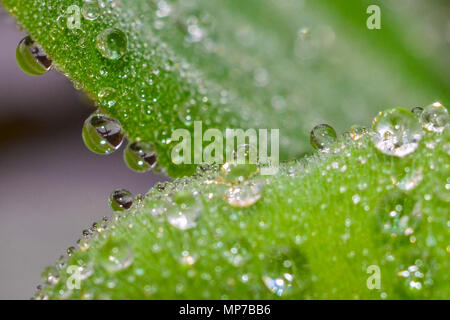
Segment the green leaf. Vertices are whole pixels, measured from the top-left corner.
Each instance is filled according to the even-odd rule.
[[[178,179],[171,183],[158,184],[143,197],[138,197],[128,211],[116,211],[110,223],[98,222],[79,243],[80,249],[63,263],[59,262],[59,270],[56,274],[58,284],[47,284],[34,298],[67,299],[334,299],[448,299],[450,284],[448,273],[450,252],[448,210],[449,193],[448,189],[450,130],[443,134],[427,133],[414,153],[402,158],[386,156],[374,148],[368,134],[356,141],[345,136],[333,145],[329,153],[321,152],[305,159],[284,165],[280,174],[266,178],[254,177],[251,182],[264,185],[262,190],[242,196],[242,207],[232,207],[225,199],[230,187],[219,183],[220,179],[216,170],[200,170],[195,177]],[[67,286],[75,278],[67,272],[72,265],[83,275],[79,289],[69,290]],[[374,268],[379,268],[380,289],[368,287]],[[45,272],[45,282],[54,282],[55,275],[48,280]],[[245,188],[244,184],[233,188]]]
[[[445,54],[447,46],[445,41],[430,40],[425,30],[435,30],[447,21],[439,12],[449,8],[447,4],[436,1],[433,5],[417,0],[415,10],[404,10],[400,4],[381,4],[382,30],[366,29],[368,1],[282,1],[232,0],[218,2],[206,0],[184,1],[143,1],[129,0],[111,1],[101,0],[96,20],[95,1],[88,2],[87,10],[83,10],[84,2],[79,0],[33,1],[3,0],[4,5],[43,47],[61,71],[73,80],[75,87],[86,90],[104,112],[121,122],[130,142],[137,140],[155,144],[159,163],[170,175],[179,176],[193,172],[194,167],[175,165],[169,159],[174,144],[170,139],[172,131],[177,128],[192,130],[192,121],[203,121],[203,128],[281,128],[281,159],[288,159],[309,152],[308,134],[314,124],[325,122],[342,131],[354,123],[362,123],[378,109],[396,104],[406,106],[426,105],[437,99],[447,106],[449,81],[446,71],[450,64]],[[112,60],[100,54],[98,40],[102,34],[115,28],[127,36],[127,49],[122,57]],[[432,24],[423,19],[420,11],[425,5],[436,20]],[[72,29],[77,8],[81,12],[80,29]]]

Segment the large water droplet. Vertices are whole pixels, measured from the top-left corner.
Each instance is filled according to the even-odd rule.
[[[109,199],[109,204],[112,210],[115,211],[122,211],[127,210],[132,206],[133,202],[134,199],[132,193],[124,189],[119,189],[112,192]]]
[[[440,102],[436,102],[426,107],[425,107],[420,117],[420,121],[423,127],[427,130],[433,132],[442,133],[447,126],[449,122],[449,116],[448,111]]]
[[[45,268],[41,275],[41,278],[42,282],[51,285],[56,285],[59,281],[59,273],[56,267],[50,266],[46,268]]]
[[[237,207],[248,207],[254,204],[261,198],[263,190],[263,186],[262,182],[256,181],[254,182],[248,182],[234,186],[230,187],[226,192],[224,196],[225,200],[230,206]]]
[[[85,0],[83,6],[81,10],[83,17],[88,20],[93,20],[97,19],[100,14],[100,9],[98,5],[98,1],[94,0]]]
[[[316,149],[327,151],[336,140],[337,136],[336,131],[330,126],[326,124],[321,124],[314,127],[310,134],[310,142],[312,146]]]
[[[85,144],[92,152],[99,154],[110,154],[119,148],[123,141],[124,134],[123,133],[122,128],[119,122],[102,114],[94,113],[85,121],[82,132],[82,136]]]
[[[127,49],[127,37],[125,33],[121,30],[116,28],[107,29],[100,33],[97,39],[97,48],[102,55],[106,58],[113,60],[119,59],[126,53]]]
[[[373,121],[373,131],[372,140],[376,148],[383,153],[389,155],[399,157],[404,157],[416,150],[423,133],[417,118],[413,113],[405,109],[397,107],[380,112],[378,116]]]
[[[129,267],[132,263],[134,259],[134,252],[132,248],[127,241],[123,240],[112,240],[110,237],[106,242],[99,250],[99,257],[101,265],[108,271],[113,272],[125,269]]]
[[[156,166],[157,162],[157,154],[154,145],[147,143],[139,142],[135,142],[128,145],[124,152],[124,159],[129,168],[135,171],[140,172],[146,172],[152,169]]]
[[[45,73],[50,70],[52,66],[52,62],[39,44],[32,40],[30,36],[27,36],[20,41],[17,47],[16,52],[16,59],[18,64],[23,71],[31,75],[41,75]]]
[[[173,203],[167,210],[167,219],[170,224],[175,227],[182,230],[186,230],[192,228],[196,226],[201,214],[202,210],[202,202],[196,197],[192,194],[187,192],[178,192],[173,198]]]

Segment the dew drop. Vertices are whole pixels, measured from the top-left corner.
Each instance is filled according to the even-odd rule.
[[[426,130],[431,132],[442,133],[447,126],[449,122],[449,116],[448,111],[440,102],[436,102],[426,107],[425,107],[420,117],[420,121],[422,125]]]
[[[29,35],[20,41],[17,47],[16,52],[16,59],[18,64],[22,70],[28,74],[33,75],[41,75],[49,71],[52,66],[52,62],[39,44],[37,44]]]
[[[365,127],[357,125],[352,125],[354,126],[350,127],[349,132],[351,138],[356,141],[359,140],[366,135],[367,131],[367,130]]]
[[[243,182],[249,179],[253,176],[259,172],[258,164],[257,153],[256,149],[249,146],[250,145],[245,144],[238,147],[233,154],[233,160],[222,165],[219,175],[219,182],[231,185],[238,184]]]
[[[110,154],[119,148],[123,141],[124,134],[121,126],[119,122],[102,114],[94,113],[85,121],[82,132],[82,136],[85,144],[92,152],[99,154]]]
[[[310,134],[310,142],[312,146],[316,149],[327,151],[336,140],[337,136],[336,131],[330,126],[326,124],[321,124],[314,127]]]
[[[51,285],[56,285],[59,281],[59,273],[56,267],[50,266],[46,268],[45,268],[41,275],[41,279],[43,283]]]
[[[252,206],[254,204],[261,198],[263,190],[263,184],[258,181],[256,182],[248,182],[234,186],[230,187],[226,192],[224,196],[225,200],[230,206],[235,207],[240,207],[240,208]]]
[[[380,112],[378,116],[373,121],[373,131],[372,140],[376,148],[383,153],[389,155],[399,157],[404,157],[410,154],[416,150],[423,133],[417,118],[409,111],[405,109],[397,107]]]
[[[167,208],[167,219],[170,224],[175,227],[181,230],[185,230],[193,228],[197,225],[197,221],[199,220],[202,210],[202,202],[196,197],[192,194],[184,191],[178,193],[174,195],[173,200],[173,204]]]
[[[415,107],[411,109],[411,111],[416,117],[420,118],[421,115],[424,109],[421,107]]]
[[[132,206],[133,202],[134,199],[132,193],[124,189],[119,189],[112,192],[109,198],[109,204],[111,208],[114,212],[127,210]]]
[[[135,142],[128,145],[124,152],[124,159],[128,167],[133,170],[137,172],[146,172],[153,169],[157,164],[157,154],[154,145],[150,143],[139,142]]]
[[[283,277],[275,278],[266,275],[262,277],[262,279],[265,285],[269,290],[271,292],[278,296],[282,296],[288,294],[292,286],[292,284],[293,276],[289,274],[285,273]]]
[[[125,33],[121,30],[116,28],[107,29],[98,35],[97,40],[97,48],[103,57],[113,60],[117,60],[121,58],[125,54],[127,50],[127,37]]]
[[[111,272],[114,272],[128,268],[132,263],[134,259],[134,252],[132,248],[127,241],[123,240],[112,240],[110,237],[106,242],[99,250],[99,257],[101,265],[107,270]]]
[[[85,0],[85,1],[81,10],[83,17],[88,20],[93,20],[97,19],[100,14],[100,9],[98,5],[98,1],[94,0]]]

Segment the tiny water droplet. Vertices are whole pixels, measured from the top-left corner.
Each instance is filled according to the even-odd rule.
[[[310,134],[310,142],[313,147],[320,150],[327,151],[336,140],[337,136],[336,131],[330,126],[326,124],[319,124],[313,128]]]
[[[440,103],[436,102],[426,107],[425,107],[420,117],[420,121],[423,127],[427,130],[431,132],[442,133],[448,125],[449,121],[449,116],[447,108]]]
[[[56,267],[50,266],[46,268],[45,268],[41,275],[41,279],[43,283],[51,285],[56,285],[59,281],[59,273]]]
[[[115,211],[122,211],[127,210],[132,206],[133,202],[134,199],[132,193],[124,189],[119,189],[112,192],[109,198],[109,204],[112,210]]]
[[[255,182],[248,182],[234,186],[230,187],[226,192],[224,197],[226,202],[233,207],[248,207],[254,204],[261,198],[263,190],[263,186],[262,182],[257,181]]]
[[[112,29],[107,29],[100,33],[97,38],[97,48],[103,57],[113,60],[117,60],[121,58],[125,54],[127,50],[127,42],[128,42],[126,34],[121,30],[117,28],[110,28]]]
[[[372,140],[376,148],[383,153],[389,155],[399,157],[404,157],[410,154],[416,150],[423,133],[417,118],[409,111],[403,108],[396,107],[380,112],[378,116],[373,121],[373,131]]]
[[[175,194],[173,198],[173,203],[167,210],[167,219],[170,224],[175,227],[181,230],[186,230],[192,228],[196,226],[201,214],[202,210],[202,202],[196,197],[192,194],[187,192],[180,192]]]
[[[156,150],[153,144],[149,143],[139,142],[135,142],[128,145],[124,152],[124,159],[128,167],[133,170],[137,172],[146,172],[153,169],[157,164],[157,155]]]
[[[97,19],[100,14],[100,9],[98,5],[98,1],[94,0],[85,0],[83,6],[81,10],[83,17],[88,20],[93,20]]]
[[[17,47],[16,52],[16,59],[18,64],[23,71],[31,75],[41,75],[49,71],[52,66],[52,62],[39,44],[37,44],[29,35],[20,41]]]
[[[99,154],[110,154],[119,148],[123,141],[124,134],[121,126],[119,122],[102,114],[94,113],[85,121],[82,132],[82,136],[85,144],[92,152]]]
[[[101,265],[107,270],[111,272],[114,272],[128,268],[132,263],[134,259],[134,252],[132,248],[127,241],[123,240],[112,240],[110,237],[106,242],[99,250],[99,257]]]

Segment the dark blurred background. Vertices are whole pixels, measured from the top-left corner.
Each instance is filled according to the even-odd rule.
[[[48,265],[53,265],[64,249],[74,245],[81,236],[81,231],[105,216],[112,216],[106,200],[113,188],[125,188],[134,193],[145,193],[155,182],[166,178],[151,173],[143,174],[134,173],[124,165],[121,150],[109,156],[95,155],[84,146],[81,136],[81,129],[84,121],[95,108],[83,93],[75,90],[69,80],[55,70],[37,78],[23,73],[16,63],[15,56],[16,45],[26,34],[17,30],[15,21],[0,8],[0,40],[2,44],[0,52],[0,299],[29,299],[34,292],[33,288],[39,284],[41,271]]]

